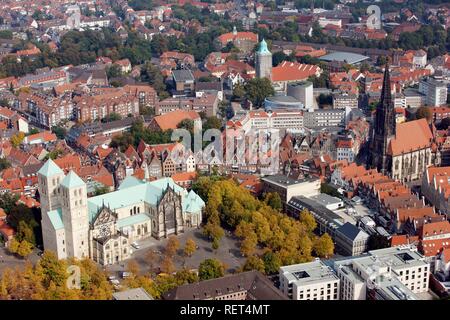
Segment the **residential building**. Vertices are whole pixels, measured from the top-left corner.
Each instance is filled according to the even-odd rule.
[[[175,96],[184,96],[193,94],[195,91],[195,79],[193,75],[191,70],[187,69],[182,69],[180,70],[172,70],[172,76],[174,84],[175,89],[176,91],[172,94]]]
[[[425,101],[426,105],[434,107],[435,106],[441,106],[447,104],[447,85],[444,81],[429,77],[420,80],[419,85],[419,92],[425,95],[426,97]]]
[[[245,53],[250,53],[258,42],[258,35],[254,33],[250,32],[238,32],[235,26],[232,32],[223,34],[219,36],[216,40],[216,45],[218,50],[227,46],[230,42],[241,51]]]
[[[333,109],[344,109],[347,107],[354,108],[358,108],[358,96],[355,94],[343,92],[341,93],[335,93],[332,95],[333,99]]]

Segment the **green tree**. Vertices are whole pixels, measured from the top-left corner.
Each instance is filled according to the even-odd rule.
[[[256,107],[262,107],[265,99],[270,96],[274,95],[275,92],[270,80],[266,78],[254,78],[247,82],[244,87],[248,98],[252,103]]]
[[[245,88],[242,84],[238,83],[234,86],[233,91],[233,100],[235,100],[239,101],[243,99],[244,99],[246,93]]]
[[[223,277],[225,272],[223,264],[219,260],[215,259],[207,259],[200,263],[198,270],[199,279],[202,281],[216,278]]]
[[[95,188],[94,195],[96,196],[108,193],[110,191],[108,186],[104,185],[100,186],[99,186]]]
[[[107,71],[107,76],[109,79],[112,78],[116,78],[122,76],[121,67],[115,64],[107,68],[106,73]]]
[[[102,119],[102,122],[110,122],[117,121],[122,119],[121,115],[117,114],[119,113],[112,112]]]
[[[222,124],[221,120],[214,116],[210,116],[212,117],[207,117],[204,125],[203,126],[203,130],[205,131],[209,129],[221,129],[222,125]]]
[[[54,126],[53,128],[52,126],[52,131],[57,137],[57,138],[62,140],[65,139],[67,132],[68,131],[64,128],[60,126]]]
[[[265,273],[268,274],[274,274],[278,272],[280,267],[281,267],[281,261],[277,254],[276,254],[271,251],[266,251],[268,252],[265,252],[262,258],[264,265]]]

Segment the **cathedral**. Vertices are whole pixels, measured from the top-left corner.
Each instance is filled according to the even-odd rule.
[[[132,242],[150,237],[158,239],[183,232],[186,228],[197,227],[202,223],[202,214],[205,203],[194,191],[188,191],[180,187],[170,178],[165,178],[150,182],[145,182],[130,176],[124,180],[116,191],[94,197],[88,198],[87,193],[86,183],[72,171],[66,175],[52,160],[48,160],[38,172],[38,184],[42,214],[42,228],[44,248],[55,252],[60,260],[71,257],[80,258],[88,257],[102,265],[112,264],[130,258]]]
[[[389,67],[386,64],[381,95],[381,99],[376,109],[376,115],[372,127],[372,133],[370,139],[370,151],[368,165],[371,168],[376,168],[380,172],[402,182],[407,182],[421,179],[427,167],[439,164],[439,156],[431,129],[426,119],[422,119],[396,124],[394,102],[392,97]]]

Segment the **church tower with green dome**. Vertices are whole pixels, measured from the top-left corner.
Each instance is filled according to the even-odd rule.
[[[266,41],[264,39],[260,42],[258,50],[256,51],[255,60],[256,73],[256,77],[261,78],[267,78],[271,81],[272,73],[272,54],[268,49]]]

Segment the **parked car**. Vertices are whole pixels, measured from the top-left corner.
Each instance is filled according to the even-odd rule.
[[[111,281],[118,279],[115,277],[117,276],[112,275],[108,277],[108,280]]]
[[[137,242],[133,242],[132,244],[131,242],[131,246],[136,249],[139,249],[140,247],[140,246]]]
[[[121,275],[122,278],[125,279],[130,277],[133,275],[129,272],[122,272]]]

